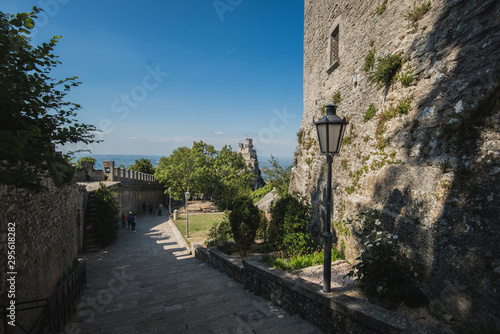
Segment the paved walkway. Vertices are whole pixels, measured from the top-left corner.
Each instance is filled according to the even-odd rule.
[[[136,233],[126,230],[120,230],[117,241],[110,247],[97,253],[86,255],[88,288],[84,292],[72,321],[66,327],[65,333],[288,333],[322,333],[322,331],[297,316],[292,316],[282,309],[244,289],[241,285],[190,255],[186,255],[186,249],[181,246],[165,216],[160,217],[139,215]]]

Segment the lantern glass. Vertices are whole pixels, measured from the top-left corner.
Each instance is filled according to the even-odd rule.
[[[317,129],[319,142],[321,153],[338,153],[340,149],[340,144],[343,136],[343,130],[345,129],[345,125],[340,123],[323,123],[321,124],[317,124]]]
[[[190,196],[190,194],[188,190],[185,194],[186,200],[189,200]]]
[[[335,113],[336,109],[336,105],[332,104],[326,105],[326,110],[327,114],[318,121],[313,123],[316,125],[319,144],[321,153],[326,154],[338,154],[342,143],[342,140],[346,126],[349,123],[344,119],[340,119]]]

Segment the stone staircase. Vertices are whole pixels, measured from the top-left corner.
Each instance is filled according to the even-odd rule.
[[[95,201],[95,193],[92,191],[88,192],[86,215],[85,228],[84,234],[83,245],[83,253],[95,252],[100,250],[100,247],[97,235],[97,207]]]

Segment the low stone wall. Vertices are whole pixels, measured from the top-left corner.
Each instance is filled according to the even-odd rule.
[[[254,257],[241,260],[230,257],[214,248],[207,249],[200,245],[192,245],[195,256],[237,281],[253,292],[271,300],[274,304],[279,305],[291,313],[299,314],[305,319],[327,332],[372,334],[370,333],[444,333],[449,333],[433,327],[416,322],[363,300],[353,298],[342,293],[342,289],[332,289],[332,293],[323,293],[320,285],[311,283],[291,274],[269,267],[265,264],[258,261],[259,257]]]

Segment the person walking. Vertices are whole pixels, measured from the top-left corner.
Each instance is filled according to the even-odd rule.
[[[150,216],[153,215],[153,206],[151,203],[149,206],[149,212]]]
[[[163,205],[161,202],[158,206],[158,214],[156,215],[161,216],[162,214]]]
[[[137,216],[138,215],[134,214],[132,220],[132,231],[135,232],[136,232]]]
[[[129,212],[129,214],[127,218],[127,230],[130,230],[132,225],[133,216],[132,212]]]
[[[125,212],[122,212],[121,220],[122,222],[122,228],[124,229],[126,227],[127,219]]]

